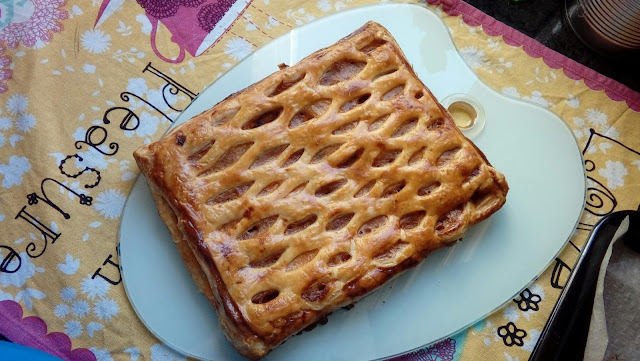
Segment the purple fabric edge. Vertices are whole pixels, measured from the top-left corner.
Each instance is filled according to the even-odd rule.
[[[66,334],[59,332],[52,332],[47,334],[47,326],[44,320],[36,316],[22,317],[23,313],[22,306],[16,302],[11,300],[0,301],[0,333],[12,342],[43,351],[66,361],[96,361],[96,357],[90,350],[83,348],[71,349],[72,343],[70,339]]]

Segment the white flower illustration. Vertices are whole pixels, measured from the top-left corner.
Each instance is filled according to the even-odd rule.
[[[40,273],[44,272],[44,269],[40,267],[36,267],[31,261],[31,257],[28,256],[26,252],[21,252],[19,256],[21,260],[21,266],[15,273],[0,272],[0,283],[3,287],[7,287],[11,285],[21,288],[23,287],[28,279],[34,276],[36,272]],[[17,265],[17,259],[15,256],[10,263],[4,267],[8,269],[14,269]]]
[[[165,91],[163,97],[163,90],[161,85],[158,89],[153,89],[148,87],[144,78],[130,78],[127,87],[127,91],[135,94],[154,106],[159,110],[166,113],[170,109],[168,104],[172,105],[176,103],[178,99],[177,95],[175,95],[168,91]],[[134,106],[134,110],[140,107],[145,106],[150,111],[157,111],[148,104],[134,97],[130,97],[130,103]]]
[[[76,141],[84,141],[86,137],[86,129],[83,127],[78,127],[72,134],[73,139]]]
[[[63,301],[70,302],[76,298],[77,293],[75,289],[71,287],[66,287],[61,290],[60,295],[60,296]]]
[[[519,361],[519,359],[520,358],[516,357],[515,358],[510,355],[510,354],[505,351],[504,354],[505,356],[505,360],[508,361]]]
[[[126,200],[126,196],[119,191],[114,189],[109,189],[102,192],[96,197],[96,202],[95,207],[104,218],[109,219],[115,219],[119,217],[123,209]]]
[[[4,175],[2,182],[2,186],[7,189],[22,183],[23,175],[31,170],[30,164],[27,158],[23,156],[14,156],[9,157],[9,162],[6,164],[0,164],[0,174]]]
[[[127,91],[141,96],[148,91],[148,87],[144,78],[131,78],[128,80]]]
[[[599,170],[599,174],[603,177],[607,179],[607,183],[608,187],[612,190],[624,185],[624,178],[628,173],[628,171],[622,162],[618,161],[614,161],[608,160],[605,164],[605,168]]]
[[[105,297],[109,290],[110,284],[103,279],[99,277],[91,278],[91,275],[87,275],[81,282],[81,291],[90,299],[101,298]]]
[[[541,333],[538,329],[533,329],[528,331],[529,338],[526,340],[524,342],[522,349],[529,352],[532,352],[538,341]]]
[[[181,355],[170,349],[166,345],[157,343],[151,346],[151,361],[186,361],[186,357]]]
[[[551,104],[543,97],[541,92],[537,91],[532,91],[531,96],[526,96],[522,98],[527,99],[533,102],[548,108]]]
[[[105,159],[105,155],[100,152],[93,147],[89,147],[87,151],[83,152],[78,152],[77,155],[83,159],[79,160],[77,157],[75,160],[75,164],[79,169],[83,169],[86,167],[88,167],[102,170],[107,168],[108,164],[107,160]]]
[[[544,288],[537,283],[535,283],[530,286],[529,287],[529,291],[533,294],[540,296],[541,300],[545,300],[545,294],[546,296]]]
[[[488,47],[492,49],[499,50],[501,47],[501,43],[500,41],[496,41],[490,38],[488,38]]]
[[[130,137],[135,134],[138,136],[143,137],[152,136],[157,130],[160,120],[158,117],[151,114],[145,111],[140,114],[139,120],[140,122],[138,128],[134,131],[126,131],[124,132],[126,136]]]
[[[460,49],[460,54],[468,65],[473,69],[478,68],[486,64],[485,59],[485,55],[484,51],[472,46],[467,46]]]
[[[570,94],[568,99],[565,101],[567,105],[568,106],[572,108],[577,109],[580,105],[580,100],[574,96],[575,95]]]
[[[0,130],[8,130],[13,127],[12,120],[12,119],[8,117],[0,117]]]
[[[25,138],[21,137],[23,136],[17,134],[13,134],[9,139],[9,141],[12,147],[15,147],[15,144],[19,141]]]
[[[317,7],[321,10],[325,12],[330,11],[332,8],[331,4],[329,0],[319,0],[317,3]]]
[[[5,138],[3,133],[0,133],[0,147],[4,146],[5,142]]]
[[[608,116],[600,110],[591,108],[587,110],[586,115],[587,120],[593,125],[596,126],[606,126],[607,124]]]
[[[33,47],[35,49],[41,49],[47,46],[48,42],[45,42],[40,39],[38,39]]]
[[[165,91],[163,98],[163,92],[162,87],[158,89],[149,89],[146,95],[148,101],[155,106],[161,111],[165,112],[170,109],[168,104],[172,105],[176,103],[178,99],[177,95],[172,94],[170,91]],[[147,105],[148,110],[154,110],[151,108]]]
[[[114,300],[107,298],[102,299],[95,303],[94,310],[94,314],[100,319],[104,319],[108,321],[117,314],[119,310],[119,306]]]
[[[81,323],[79,321],[75,320],[70,320],[72,321],[68,321],[65,325],[65,333],[71,338],[76,338],[82,335],[83,331],[83,327]]]
[[[620,135],[618,130],[614,127],[612,126],[608,128],[604,134],[604,135],[609,137],[613,139],[618,139]]]
[[[583,118],[578,117],[574,117],[573,120],[574,124],[579,127],[581,127],[585,125],[585,122]]]
[[[516,87],[503,87],[502,89],[502,93],[505,95],[510,96],[516,98],[520,98],[520,95]]]
[[[130,357],[131,361],[137,361],[140,355],[140,352],[138,348],[136,347],[130,347],[126,349],[125,348],[124,352],[130,354]]]
[[[13,300],[13,298],[11,294],[7,293],[4,293],[1,289],[0,292],[0,301],[9,300]]]
[[[27,288],[18,292],[15,297],[15,301],[18,302],[23,301],[27,309],[32,310],[33,304],[32,298],[40,300],[46,298],[46,295],[42,292],[36,289]]]
[[[238,61],[243,59],[251,53],[253,49],[253,45],[246,40],[240,37],[236,37],[227,41],[225,45],[225,53],[230,56],[233,60]]]
[[[78,6],[77,5],[73,5],[72,9],[73,15],[79,15],[83,14],[83,13],[82,9]]]
[[[272,27],[276,27],[280,25],[280,23],[277,19],[272,16],[269,16],[268,20],[268,24],[266,25],[269,29]]]
[[[65,259],[65,263],[61,263],[57,265],[61,272],[68,275],[74,274],[78,269],[80,264],[80,260],[78,259],[74,259],[71,254],[66,254]]]
[[[614,147],[613,146],[611,143],[607,142],[603,142],[599,144],[599,149],[604,153],[608,152],[607,151],[607,149]]]
[[[100,29],[92,29],[84,32],[81,38],[81,43],[84,49],[91,53],[96,54],[101,54],[107,51],[111,45],[111,39],[110,35],[106,34]]]
[[[89,322],[86,327],[88,335],[93,338],[94,332],[97,331],[104,329],[104,327],[102,324],[95,322]]]
[[[97,348],[93,347],[89,350],[96,356],[96,360],[99,361],[113,361],[113,359],[111,355],[107,349],[99,349]]]
[[[135,94],[144,99],[146,94],[148,90],[148,87],[144,78],[131,78],[128,80],[127,91],[134,94]],[[134,107],[134,109],[146,105],[143,101],[138,99],[132,96],[129,101]]]
[[[28,99],[24,95],[20,94],[15,94],[7,100],[6,107],[9,112],[13,115],[18,115],[16,114],[25,112],[28,105]]]
[[[632,162],[632,164],[637,166],[639,171],[640,171],[640,160],[636,160]]]
[[[27,132],[36,125],[36,119],[34,115],[32,114],[24,113],[19,115],[17,119],[16,126],[19,130],[23,132]]]
[[[513,306],[509,306],[504,308],[504,317],[511,322],[515,322],[520,318],[519,313],[517,308]]]
[[[71,307],[71,311],[74,316],[79,317],[83,317],[90,311],[90,307],[88,303],[83,300],[79,300],[72,303]]]
[[[62,318],[66,317],[68,315],[69,311],[69,307],[65,304],[57,304],[54,309],[54,313],[57,317]]]
[[[91,74],[95,73],[96,67],[95,65],[91,64],[86,64],[86,62],[83,66],[83,71],[86,73],[91,73]]]
[[[140,14],[136,15],[136,20],[140,23],[141,27],[141,32],[147,35],[149,35],[150,34],[152,29],[152,25],[148,18],[144,15],[143,14]]]

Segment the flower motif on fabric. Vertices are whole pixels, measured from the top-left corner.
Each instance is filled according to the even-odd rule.
[[[624,186],[625,182],[624,178],[629,174],[628,170],[623,163],[619,161],[615,161],[607,160],[605,164],[605,168],[598,171],[599,175],[603,177],[607,180],[607,185],[609,189],[615,189]]]
[[[9,98],[6,103],[6,107],[10,114],[14,116],[26,112],[29,102],[28,98],[21,94],[15,94]]]
[[[91,29],[84,32],[81,37],[81,43],[83,48],[89,52],[93,54],[101,54],[106,52],[110,48],[111,44],[111,39],[110,35],[105,33],[99,29]]]
[[[0,175],[3,175],[2,186],[7,189],[11,188],[16,185],[22,184],[23,176],[31,170],[31,166],[29,161],[26,157],[22,156],[16,156],[14,155],[9,158],[8,164],[0,164]]]
[[[540,296],[536,294],[531,292],[528,288],[524,289],[519,295],[519,299],[512,299],[517,304],[519,309],[523,311],[530,311],[528,310],[539,311],[539,303],[543,300]]]
[[[200,5],[207,0],[141,0],[136,0],[146,11],[150,15],[157,19],[161,19],[169,17],[175,15],[178,10],[181,6],[190,7],[196,7]]]
[[[11,68],[12,61],[10,57],[5,54],[6,49],[4,45],[0,43],[0,94],[5,93],[8,89],[7,81],[12,78],[13,72]]]
[[[71,338],[76,338],[82,335],[83,331],[83,327],[81,323],[79,321],[75,320],[71,320],[65,323],[65,333]]]
[[[102,320],[110,321],[112,317],[118,314],[119,308],[118,304],[112,299],[105,298],[95,302],[94,313],[96,317]]]
[[[460,49],[460,53],[463,58],[468,65],[473,69],[479,68],[488,64],[485,58],[486,58],[484,51],[472,46],[467,46]]]
[[[91,278],[90,274],[81,281],[81,289],[82,293],[86,295],[89,299],[93,300],[97,298],[101,299],[105,297],[109,290],[110,286],[107,282],[100,278]]]
[[[514,345],[520,346],[520,347],[524,345],[524,339],[527,335],[527,332],[525,330],[517,328],[517,327],[513,322],[509,322],[507,325],[501,326],[497,329],[497,333],[502,339],[505,345],[510,347]]]
[[[112,321],[118,314],[120,310],[119,304],[113,299],[107,296],[111,285],[100,277],[93,278],[89,273],[80,283],[80,293],[74,287],[66,287],[61,290],[60,295],[61,302],[54,307],[54,314],[59,318],[65,320],[65,332],[69,337],[74,338],[82,336],[85,332],[91,339],[95,336],[96,332],[106,329],[103,323]]]
[[[176,352],[164,345],[159,343],[157,343],[150,347],[151,354],[150,352],[151,361],[186,361],[186,357],[176,353]]]
[[[95,356],[97,361],[112,361],[114,360],[110,353],[108,349],[104,348],[105,349],[99,349],[94,347],[90,348],[90,349],[92,353],[93,352]]]
[[[239,37],[235,37],[230,39],[226,42],[224,52],[228,55],[235,61],[239,61],[243,59],[249,55],[253,50],[253,45],[245,39]]]
[[[53,39],[51,34],[61,32],[63,28],[61,21],[68,18],[68,12],[61,8],[66,4],[66,0],[23,0],[21,1],[14,1],[6,7],[12,11],[7,11],[7,18],[0,25],[0,41],[6,41],[8,47],[12,49],[17,47],[21,43],[27,47],[34,47],[38,43],[49,42]]]
[[[95,207],[104,218],[109,219],[115,219],[119,218],[122,212],[126,200],[126,196],[119,191],[115,189],[108,189],[98,194]]]

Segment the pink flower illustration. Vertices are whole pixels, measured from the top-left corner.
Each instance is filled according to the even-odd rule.
[[[10,57],[5,54],[6,49],[4,45],[0,44],[0,94],[6,92],[8,88],[7,81],[12,78],[13,72],[10,68],[12,61]]]
[[[33,11],[27,19],[11,22],[4,28],[0,32],[0,41],[6,41],[8,47],[12,49],[17,47],[21,43],[27,47],[33,47],[38,41],[45,42],[51,42],[53,33],[61,32],[63,28],[61,21],[68,17],[68,12],[61,8],[66,4],[66,0],[27,0],[29,3],[28,9]]]

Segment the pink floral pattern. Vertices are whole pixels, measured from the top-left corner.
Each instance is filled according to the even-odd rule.
[[[9,23],[5,28],[0,31],[0,41],[6,41],[8,47],[12,49],[16,48],[21,43],[27,47],[33,47],[38,41],[49,42],[52,40],[52,34],[62,31],[63,27],[60,21],[68,18],[68,12],[61,8],[66,4],[66,0],[30,0],[33,4],[34,10],[32,15],[28,20],[17,23]]]
[[[6,92],[8,88],[7,81],[12,78],[13,72],[10,67],[12,60],[9,56],[5,54],[6,49],[4,45],[0,44],[0,94]]]

